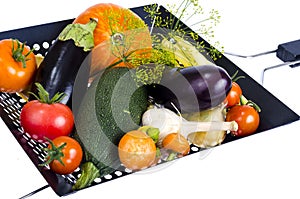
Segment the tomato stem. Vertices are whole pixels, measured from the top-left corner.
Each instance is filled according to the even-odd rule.
[[[25,55],[23,54],[26,42],[25,42],[21,44],[21,42],[20,42],[16,39],[12,39],[12,55],[15,61],[19,62],[23,62],[22,63],[23,68],[26,68],[26,61],[30,60],[31,59],[27,58],[30,54],[31,53],[32,53],[34,49],[32,49],[27,53]],[[18,43],[17,44],[17,48],[15,50],[15,45],[14,45],[15,43],[14,42]]]
[[[40,166],[44,166],[50,164],[52,161],[57,160],[64,166],[64,164],[62,160],[60,159],[65,156],[64,155],[62,151],[62,150],[66,145],[68,143],[64,143],[58,147],[54,145],[54,144],[51,139],[45,138],[49,143],[51,147],[49,148],[43,148],[43,150],[47,152],[47,158],[46,156],[47,161],[41,164],[38,165]]]
[[[241,105],[248,105],[253,107],[257,112],[261,112],[261,108],[254,102],[250,100],[246,99],[246,97],[242,95],[241,94],[240,99]]]
[[[237,70],[231,77],[232,81],[235,82],[240,79],[245,78],[245,76],[237,76],[237,75],[239,71]]]
[[[38,95],[35,94],[31,92],[28,93],[31,94],[38,100],[42,103],[52,104],[57,103],[58,103],[65,97],[65,93],[61,93],[57,92],[52,98],[50,98],[49,93],[45,90],[41,84],[36,82],[35,84],[38,90]]]
[[[247,105],[252,106],[257,112],[261,112],[261,110],[259,106],[254,102],[250,100],[248,100]]]

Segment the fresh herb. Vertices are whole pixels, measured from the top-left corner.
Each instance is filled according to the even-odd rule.
[[[167,39],[172,44],[182,52],[179,53],[184,55],[182,56],[187,56],[188,52],[186,47],[182,47],[176,42],[182,39],[189,42],[201,53],[205,53],[210,56],[213,61],[214,61],[221,57],[223,49],[219,42],[214,42],[214,44],[209,46],[208,47],[204,40],[199,39],[199,35],[207,41],[211,43],[214,36],[214,28],[220,21],[220,15],[217,10],[213,9],[206,13],[201,5],[199,5],[198,0],[183,0],[180,5],[170,4],[168,6],[169,15],[162,15],[162,13],[159,9],[158,5],[155,4],[150,6],[145,7],[144,9],[148,14],[147,18],[150,18],[155,27],[160,28],[159,33],[154,36],[155,40],[157,40],[157,35],[160,35],[163,39]],[[200,20],[192,24],[188,27],[179,21],[187,23],[195,17],[200,18]],[[156,48],[163,48],[158,41],[154,44]],[[199,16],[203,16],[202,20]],[[220,52],[217,48],[221,48]],[[170,49],[172,50],[172,46]]]

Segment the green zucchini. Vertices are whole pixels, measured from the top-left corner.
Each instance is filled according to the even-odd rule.
[[[114,68],[108,69],[94,81],[88,90],[82,102],[77,115],[75,118],[76,124],[76,138],[79,140],[83,147],[86,155],[86,161],[93,162],[100,172],[100,177],[110,173],[115,170],[120,166],[117,147],[120,139],[125,133],[131,130],[138,129],[140,124],[142,115],[147,108],[147,94],[145,86],[138,86],[135,80],[135,70],[131,70],[124,68]]]

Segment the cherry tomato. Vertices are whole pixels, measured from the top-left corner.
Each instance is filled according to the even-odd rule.
[[[235,82],[232,82],[232,86],[225,100],[225,102],[228,104],[225,106],[230,107],[231,107],[240,103],[240,97],[242,94],[242,90],[239,85]]]
[[[233,135],[238,136],[245,136],[249,135],[253,133],[257,130],[258,127],[260,122],[260,118],[258,112],[252,106],[248,105],[236,105],[232,107],[231,107],[227,113],[226,116],[226,121],[236,121],[238,124],[238,129],[236,132],[232,132]]]
[[[127,133],[122,137],[118,145],[118,150],[119,156],[121,163],[123,163],[125,167],[130,169],[133,170],[140,170],[148,167],[154,164],[156,159],[156,147],[155,143],[152,138],[148,136],[145,132],[135,130]]]
[[[37,67],[34,53],[30,49],[30,48],[23,43],[20,43],[19,41],[11,39],[5,39],[0,41],[0,92],[19,92],[27,88],[31,83]]]
[[[47,157],[49,164],[51,170],[58,174],[64,175],[72,173],[74,170],[78,168],[82,160],[83,154],[82,148],[81,147],[79,143],[74,139],[70,137],[66,136],[60,136],[51,141],[46,150],[47,152],[48,150],[48,157]]]
[[[188,154],[190,150],[190,145],[186,138],[179,133],[169,133],[171,134],[166,135],[163,140],[162,143],[163,148],[172,150],[173,151],[179,154],[179,155],[183,155],[183,156]]]

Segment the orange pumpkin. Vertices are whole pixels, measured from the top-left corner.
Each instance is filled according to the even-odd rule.
[[[88,8],[75,19],[73,23],[78,23],[85,24],[92,18],[97,18],[98,23],[94,31],[94,40],[95,46],[92,52],[92,66],[91,75],[92,75],[105,68],[112,65],[119,66],[135,67],[129,62],[137,56],[145,56],[152,47],[152,42],[149,30],[144,21],[137,15],[129,9],[110,3],[100,3]]]

